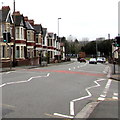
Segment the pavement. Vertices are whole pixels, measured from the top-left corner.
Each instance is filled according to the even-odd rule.
[[[119,120],[119,116],[120,118],[119,114],[118,105],[118,101],[101,101],[101,103],[100,101],[92,112],[89,117],[90,118],[86,120],[93,120],[93,118],[96,119],[94,118],[99,118],[99,120],[105,120],[103,119],[107,120],[105,119],[110,120]]]
[[[112,72],[110,76],[110,80],[111,79],[115,80],[120,81],[120,66],[119,65],[115,65],[115,67],[112,63],[110,66],[111,66]]]
[[[111,120],[120,120],[119,107],[118,109],[119,103],[117,99],[116,101],[110,100],[108,101],[106,100],[102,101],[98,101],[98,103],[95,108],[94,108],[92,112],[89,116],[87,120],[99,119],[100,120],[100,119],[103,120],[105,119],[106,120],[106,119]],[[118,85],[119,85],[120,77],[120,66],[116,65],[114,66],[113,64],[109,64],[109,65],[111,68],[111,73],[109,79],[116,80],[118,81]]]
[[[73,62],[75,61],[67,61],[67,62],[53,63],[42,66],[41,65],[31,66],[33,65],[29,66],[18,66],[10,68],[11,67],[0,68],[0,72],[5,72],[14,71],[18,69],[30,69],[42,67],[47,67],[57,65],[68,64]]]

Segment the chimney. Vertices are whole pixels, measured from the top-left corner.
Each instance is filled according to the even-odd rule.
[[[17,11],[12,14],[16,16],[17,16],[21,15],[19,11]]]
[[[34,24],[34,20],[28,20],[28,21],[33,27]]]
[[[8,6],[2,6],[2,10],[10,10],[10,7]]]
[[[25,21],[28,21],[28,17],[26,15],[24,18]]]

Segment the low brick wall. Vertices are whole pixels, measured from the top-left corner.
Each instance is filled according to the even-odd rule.
[[[4,61],[3,63],[2,61],[0,67],[3,67],[1,68],[6,67],[10,67],[10,61]]]
[[[30,58],[28,59],[17,59],[16,62],[16,66],[27,66],[32,65],[30,66],[39,65],[39,58]],[[0,67],[4,68],[5,67],[10,67],[10,60],[5,60],[1,62],[2,65]]]

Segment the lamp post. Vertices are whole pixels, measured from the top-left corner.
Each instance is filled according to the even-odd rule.
[[[96,58],[97,60],[98,53],[98,49],[97,42],[97,38],[96,41]]]
[[[59,36],[59,20],[62,18],[58,18],[58,38]]]
[[[13,5],[14,6],[13,10],[14,8],[13,13],[13,21],[14,19],[13,28],[13,35],[14,39],[13,44],[13,67],[17,66],[16,65],[16,61],[15,58],[16,60],[15,55],[15,45],[16,47],[15,42],[16,37],[15,26],[15,0],[14,0]]]
[[[59,20],[62,18],[58,18],[58,40],[59,38]],[[60,58],[61,52],[58,58],[58,62],[60,59]],[[60,40],[60,45],[61,43],[61,38]]]

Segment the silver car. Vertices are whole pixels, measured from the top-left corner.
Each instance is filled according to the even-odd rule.
[[[89,63],[90,64],[97,64],[97,62],[96,58],[90,58]]]

